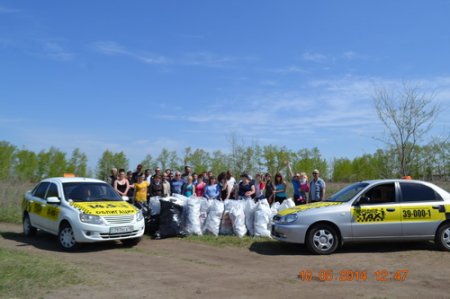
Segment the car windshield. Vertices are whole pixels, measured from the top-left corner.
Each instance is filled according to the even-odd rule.
[[[337,202],[346,202],[353,198],[354,196],[370,184],[366,183],[360,182],[348,186],[343,188],[326,200],[326,201]]]
[[[105,183],[89,182],[72,182],[68,183],[63,183],[64,195],[67,200],[71,200],[75,202],[81,202],[104,201],[122,201],[122,199],[115,191],[111,186]]]

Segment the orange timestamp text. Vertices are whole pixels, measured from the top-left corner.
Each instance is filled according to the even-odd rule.
[[[342,281],[340,282],[358,281],[365,282],[363,281],[373,280],[381,282],[394,281],[399,282],[406,281],[408,277],[409,271],[408,269],[401,269],[390,271],[386,269],[381,269],[374,271],[359,270],[347,269],[338,270],[328,269],[322,269],[315,271],[308,269],[304,269],[299,272],[298,277],[301,281],[309,282],[310,281]]]

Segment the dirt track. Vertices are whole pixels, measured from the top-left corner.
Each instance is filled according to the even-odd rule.
[[[127,250],[118,242],[85,245],[80,251],[73,253],[61,252],[57,247],[55,237],[41,232],[36,238],[23,238],[20,225],[0,223],[0,248],[13,248],[39,255],[55,256],[75,265],[86,267],[92,271],[93,284],[71,286],[70,289],[43,291],[44,298],[242,298],[329,298],[450,298],[450,253],[437,251],[432,243],[370,244],[345,246],[337,253],[330,256],[314,256],[309,254],[304,247],[300,246],[275,242],[256,242],[248,249],[225,247],[221,248],[177,239],[155,240],[145,239],[136,247]],[[374,272],[378,270],[393,272],[402,269],[410,270],[405,281],[378,281]],[[354,271],[367,271],[367,281],[340,281],[340,271],[347,269]],[[332,269],[334,275],[332,281],[321,281],[318,276],[320,270]],[[302,281],[298,276],[301,270],[312,270],[312,281]],[[393,274],[389,273],[389,278],[393,278]]]

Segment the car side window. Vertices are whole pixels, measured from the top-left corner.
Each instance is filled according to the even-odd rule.
[[[393,183],[386,183],[388,184],[384,184],[378,185],[365,192],[361,199],[365,198],[362,203],[365,204],[375,204],[394,203],[396,202],[395,189],[395,184]]]
[[[400,183],[400,187],[402,195],[402,202],[414,202],[441,201],[443,200],[441,196],[431,188],[425,185],[413,183]]]
[[[49,188],[47,192],[46,199],[50,197],[56,197],[60,198],[58,192],[57,185],[53,183],[51,183]]]
[[[34,193],[33,195],[36,197],[42,198],[42,199],[44,198],[49,185],[49,183],[47,182],[42,182],[37,188]]]

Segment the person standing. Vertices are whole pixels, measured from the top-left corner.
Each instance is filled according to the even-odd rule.
[[[286,185],[281,174],[282,173],[277,173],[275,177],[275,190],[273,191],[275,199],[275,201],[279,202],[280,204],[287,198],[286,193]]]
[[[176,171],[175,173],[175,177],[172,179],[171,184],[171,190],[172,194],[182,194],[182,188],[185,180],[181,179],[181,175],[179,171]]]
[[[149,191],[150,197],[158,196],[160,197],[164,196],[164,184],[161,180],[161,176],[160,175],[156,175],[153,179],[151,185],[150,183]],[[170,190],[170,186],[169,184],[169,188]],[[170,193],[170,191],[167,192]]]
[[[241,175],[241,181],[239,184],[238,195],[238,199],[241,199],[252,198],[252,197],[255,193],[255,188],[254,184],[252,184],[250,176],[247,174],[245,173]]]
[[[264,176],[265,187],[264,194],[270,205],[273,201],[274,197],[274,192],[273,194],[274,189],[275,189],[272,181],[271,180],[271,175],[270,173],[266,173]]]
[[[187,182],[183,185],[182,190],[182,195],[187,196],[185,197],[190,197],[194,195],[195,193],[195,186],[193,183],[193,177],[190,175],[186,177]]]
[[[293,198],[294,202],[296,205],[305,204],[306,202],[306,197],[301,195],[303,194],[302,193],[300,187],[301,182],[300,181],[300,173],[295,172],[297,173],[294,174],[292,170],[291,164],[288,160],[287,162],[288,170],[291,178],[291,182],[293,187]]]
[[[203,175],[201,172],[200,175],[198,177],[197,184],[195,186],[195,193],[197,197],[203,197],[206,184],[203,179]]]
[[[168,174],[166,173],[164,173],[162,177],[162,180],[163,192],[162,196],[165,197],[169,196],[171,193],[171,188]]]
[[[210,176],[209,179],[208,184],[205,188],[204,194],[203,196],[208,199],[219,199],[220,191],[219,191],[217,186],[216,179],[214,176]]]
[[[132,181],[129,183],[134,184],[136,181],[137,183],[138,177],[143,175],[142,166],[141,164],[138,164],[135,172],[132,173]]]
[[[112,187],[116,186],[115,185],[115,181],[116,181],[118,176],[117,172],[117,168],[113,167],[112,169],[111,167],[111,174],[108,179],[108,180]]]
[[[145,175],[142,175],[137,177],[137,182],[130,186],[131,187],[135,189],[135,197],[134,195],[135,205],[139,208],[141,208],[143,204],[147,201],[147,192],[149,184],[145,179]]]
[[[325,182],[321,177],[320,179],[320,174],[319,170],[316,169],[312,171],[313,178],[310,183],[310,188],[309,199],[308,203],[310,202],[314,202],[323,201],[325,198],[325,194],[326,186]]]
[[[119,175],[117,179],[114,183],[114,189],[118,192],[120,196],[127,196],[130,187],[129,186],[129,182],[127,178],[126,177],[124,168],[119,170]]]

